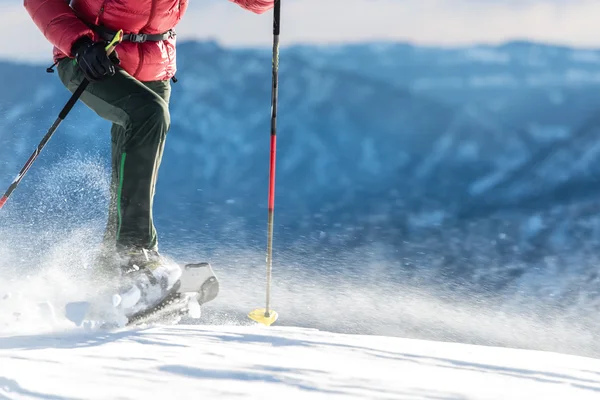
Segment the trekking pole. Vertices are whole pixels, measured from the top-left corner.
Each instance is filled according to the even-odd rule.
[[[58,117],[43,138],[35,150],[31,155],[13,182],[5,193],[0,199],[0,209],[2,209],[10,196],[20,183],[23,178],[29,170],[41,152],[53,135],[59,126],[66,117],[87,87],[90,82],[84,78],[82,82],[72,95],[61,111]],[[119,31],[112,40],[106,47],[107,54],[110,54],[121,40],[123,32]]]
[[[268,326],[272,325],[278,319],[278,313],[270,309],[271,291],[272,257],[275,187],[276,146],[276,130],[277,114],[278,92],[279,49],[280,17],[281,0],[276,0],[274,7],[273,30],[273,34],[272,85],[271,113],[270,170],[268,209],[268,230],[267,253],[266,263],[267,265],[266,298],[266,308],[253,310],[248,316],[253,320]]]

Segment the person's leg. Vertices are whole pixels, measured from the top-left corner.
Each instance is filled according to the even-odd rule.
[[[152,218],[152,209],[156,180],[166,136],[170,123],[168,104],[170,89],[169,81],[141,83],[122,70],[118,70],[116,75],[103,81],[90,83],[80,99],[100,116],[113,122],[112,135],[112,186],[111,203],[105,237],[106,241],[116,243],[119,248],[134,248],[157,249],[157,237]],[[73,92],[83,80],[83,76],[78,67],[70,59],[63,59],[58,66],[59,77],[66,87]]]
[[[132,136],[123,127],[113,122],[111,130],[112,163],[111,192],[108,219],[104,237],[105,247],[110,248],[116,244],[116,238],[118,226],[117,196],[119,177],[119,162],[122,151],[122,144],[126,137]],[[150,82],[142,82],[142,84],[151,90],[164,100],[168,104],[170,100],[171,88],[169,81],[152,81]],[[155,193],[155,187],[164,149],[165,140],[164,136],[157,147],[158,152],[154,172],[152,188],[152,192],[150,198],[150,217],[152,221],[153,200]],[[155,244],[152,248],[157,249],[158,240],[155,227],[152,222],[154,233],[154,240]]]
[[[151,187],[150,202],[149,208],[151,225],[153,230],[154,244],[153,248],[157,250],[158,248],[158,239],[155,227],[153,223],[153,210],[156,185],[163,156],[166,139],[166,134],[161,136],[156,148],[157,151],[155,161]],[[170,103],[171,90],[170,81],[159,81],[143,82],[143,84],[164,100],[167,105]]]
[[[125,128],[113,122],[111,130],[111,180],[110,185],[108,215],[102,246],[102,250],[108,253],[107,257],[114,253],[116,249],[116,245],[118,225],[117,196],[119,184],[119,156],[122,151],[120,145],[121,141],[117,139],[122,135],[126,135]]]

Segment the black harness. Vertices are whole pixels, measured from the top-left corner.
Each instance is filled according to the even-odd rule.
[[[172,29],[160,34],[147,34],[141,33],[135,34],[131,33],[127,34],[124,34],[122,40],[125,41],[129,41],[135,43],[143,43],[148,41],[152,42],[156,42],[170,39],[175,37],[176,35],[175,31]],[[90,25],[90,28],[105,40],[112,40],[117,32],[113,31],[101,26],[94,25]]]

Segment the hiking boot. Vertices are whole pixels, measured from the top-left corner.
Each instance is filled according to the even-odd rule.
[[[119,266],[120,274],[119,306],[129,314],[151,306],[159,302],[177,289],[182,272],[180,266],[162,257],[156,250],[140,249],[125,250],[119,253],[121,262]]]

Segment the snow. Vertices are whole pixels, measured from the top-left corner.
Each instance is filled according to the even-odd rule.
[[[554,170],[570,159],[575,178],[586,179],[599,168],[592,161],[599,150],[574,134],[593,108],[600,76],[596,68],[599,54],[526,45],[458,51],[376,45],[363,51],[357,48],[286,50],[295,61],[282,75],[282,108],[295,110],[282,115],[281,213],[277,213],[278,238],[308,235],[310,240],[279,242],[274,288],[277,309],[290,327],[222,326],[223,321],[203,318],[209,326],[175,326],[111,332],[87,332],[68,325],[54,326],[52,333],[29,327],[8,332],[1,327],[10,304],[26,301],[13,294],[0,304],[0,399],[177,398],[281,398],[289,394],[301,398],[478,399],[598,399],[600,372],[597,360],[554,353],[451,343],[472,342],[597,356],[597,262],[576,250],[572,259],[527,264],[522,277],[511,260],[499,264],[481,243],[499,237],[502,249],[518,249],[530,235],[532,243],[545,249],[564,248],[574,238],[589,246],[574,230],[578,221],[586,203],[577,195],[573,207],[548,202],[557,219],[525,210],[517,218],[524,230],[517,236],[508,224],[480,235],[475,228],[453,238],[457,248],[403,236],[387,250],[386,221],[407,214],[408,227],[444,229],[455,221],[452,209],[434,204],[403,210],[405,194],[420,193],[424,182],[445,181],[433,193],[451,205],[464,198],[463,185],[474,195],[482,195],[506,182],[505,197],[517,202],[533,193],[509,179],[530,157],[556,141],[572,139],[571,146],[531,173],[550,194],[557,187]],[[166,153],[162,197],[157,202],[166,244],[194,260],[208,256],[229,269],[222,277],[227,288],[215,303],[227,312],[245,312],[264,296],[256,281],[264,276],[263,219],[247,216],[263,205],[264,160],[269,158],[263,139],[268,122],[270,50],[229,52],[211,45],[187,43],[180,50],[183,80],[174,86],[173,131]],[[88,263],[81,262],[104,222],[109,180],[106,159],[108,125],[77,106],[50,146],[1,218],[0,269],[0,300],[5,288],[39,294],[26,302],[35,312],[25,316],[31,319],[61,313],[60,301],[85,297],[88,286],[78,281]],[[57,114],[57,105],[44,100],[65,96],[62,85],[30,70],[31,90],[5,90],[2,163],[7,186]],[[314,238],[325,244],[349,244],[343,255],[323,252],[299,261],[289,248],[301,249]],[[65,267],[34,279],[30,286],[4,278],[56,265]],[[211,215],[233,214],[226,225],[228,246],[222,245]],[[487,296],[454,292],[454,279],[479,284]],[[380,194],[397,190],[397,208],[367,198],[364,193]],[[461,174],[466,164],[475,169],[488,164],[494,167],[472,177]],[[539,229],[545,227],[552,247],[540,242]],[[361,235],[376,243],[353,247]],[[593,323],[574,324],[572,320],[589,315]],[[460,130],[447,129],[450,120],[459,121]],[[405,222],[397,220],[387,226],[404,229]],[[449,288],[428,288],[442,279]],[[380,335],[410,336],[431,341],[387,337]],[[5,71],[15,71],[14,64],[4,64]],[[556,112],[557,103],[566,107],[563,114]],[[78,285],[64,285],[70,276]],[[59,302],[54,310],[46,298]],[[258,231],[260,247],[252,240]],[[234,217],[248,218],[246,225]]]
[[[336,334],[318,330],[287,327],[231,326],[195,326],[178,325],[111,332],[76,331],[16,336],[0,336],[0,399],[85,399],[196,398],[227,399],[231,398],[282,399],[288,398],[321,399],[597,399],[600,391],[600,360],[551,353],[375,336]]]

